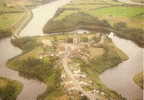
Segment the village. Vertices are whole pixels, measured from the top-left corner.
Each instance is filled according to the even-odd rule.
[[[70,98],[74,98],[73,95],[73,94],[77,93],[81,96],[84,96],[90,100],[107,100],[104,92],[98,89],[94,88],[92,79],[91,81],[86,73],[82,72],[80,67],[79,64],[80,63],[73,62],[72,58],[73,59],[75,57],[80,57],[85,61],[89,61],[86,59],[101,55],[105,52],[104,51],[101,47],[100,49],[98,46],[104,42],[106,38],[107,40],[108,36],[100,33],[94,34],[89,34],[89,32],[83,31],[82,32],[80,31],[81,32],[70,33],[70,37],[62,40],[49,40],[51,39],[42,40],[43,48],[47,48],[45,49],[48,50],[41,54],[40,59],[43,59],[44,57],[51,56],[56,56],[60,58],[63,68],[63,70],[61,76],[61,80],[62,80],[61,84],[66,90],[69,95],[73,97]],[[96,46],[97,48],[100,52],[97,54],[92,54],[89,52],[94,51],[95,51]],[[90,48],[95,49],[93,50],[89,51],[86,50],[89,48]],[[95,46],[93,48],[91,46]],[[54,42],[56,41],[57,43]],[[84,33],[86,34],[83,34]]]

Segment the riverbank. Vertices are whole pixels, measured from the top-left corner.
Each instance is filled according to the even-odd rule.
[[[8,60],[16,56],[21,54],[23,52],[18,48],[16,47],[11,44],[11,39],[9,38],[5,38],[7,39],[2,39],[0,43],[1,50],[0,55],[1,55],[0,58],[0,76],[3,77],[13,80],[16,80],[22,83],[20,84],[23,84],[23,88],[19,95],[18,95],[16,100],[36,100],[37,96],[44,92],[46,88],[45,84],[42,83],[38,81],[34,80],[31,79],[31,80],[21,77],[17,71],[12,70],[8,68],[6,64]]]
[[[111,31],[115,33],[116,35],[124,38],[133,41],[141,47],[144,47],[144,42],[143,44],[144,37],[143,23],[142,24],[143,16],[143,7],[139,6],[128,5],[128,4],[112,1],[106,1],[108,2],[100,1],[80,1],[82,0],[77,1],[73,0],[74,1],[67,5],[66,5],[60,9],[59,9],[57,13],[45,26],[43,30],[44,30],[44,33],[55,33],[71,31],[79,29],[82,29],[92,31],[110,33]],[[80,5],[83,4],[83,6]]]
[[[69,44],[73,43],[71,41],[74,35],[73,34],[69,35],[67,33],[63,35],[50,35],[46,36],[26,37],[18,39],[12,41],[13,44],[23,50],[22,54],[9,60],[8,63],[9,68],[11,68],[20,72],[20,75],[25,76],[23,77],[37,79],[43,82],[48,86],[47,90],[44,94],[39,97],[39,99],[50,100],[48,99],[54,100],[62,98],[67,98],[66,100],[70,100],[68,98],[70,98],[66,91],[66,87],[65,89],[61,84],[62,80],[61,79],[61,72],[63,69],[62,65],[60,64],[61,60],[62,59],[58,56],[60,51],[62,47],[58,47],[63,44],[66,39]],[[97,52],[102,52],[102,55],[97,54],[92,57],[93,59],[97,59],[96,61],[98,60],[97,64],[93,64],[93,60],[91,59],[90,58],[87,62],[89,63],[81,63],[86,61],[81,57],[77,55],[73,55],[74,58],[71,59],[75,59],[75,56],[80,58],[81,59],[79,63],[83,72],[87,74],[89,79],[93,81],[95,85],[90,85],[91,88],[95,88],[105,93],[105,100],[109,98],[111,98],[119,100],[125,100],[121,96],[114,92],[110,90],[100,81],[99,76],[100,73],[108,69],[113,67],[123,61],[128,59],[126,55],[120,50],[114,46],[114,45],[110,40],[106,38],[105,42],[97,47],[95,47],[91,46],[96,44],[95,43],[91,44],[90,40],[87,44],[87,40],[89,36],[94,39],[94,41],[100,41],[99,37],[96,38],[92,37],[96,35],[96,33],[90,34],[86,35],[79,35],[80,38],[85,44],[90,45],[91,50],[90,48],[89,50],[85,48],[85,50],[82,49],[80,52],[86,54],[82,51],[87,51],[91,53],[89,54],[93,54],[93,51],[98,50]],[[104,63],[108,66],[105,66],[101,63]],[[82,67],[88,65],[90,67]],[[73,60],[73,63],[76,63],[75,60]],[[106,57],[106,54],[108,58],[104,58]],[[115,55],[110,55],[113,54]],[[115,60],[114,62],[112,61]]]
[[[143,82],[144,78],[144,73],[142,72],[137,74],[136,74],[133,79],[136,84],[141,88],[143,89],[143,84],[144,86]]]
[[[42,30],[44,26],[47,22],[48,21],[53,17],[58,9],[64,5],[70,2],[70,0],[63,0],[59,1],[55,1],[48,4],[46,4],[42,6],[37,7],[36,9],[32,9],[32,12],[34,16],[33,18],[21,32],[20,36],[32,36],[41,35],[43,34],[43,30]],[[38,23],[36,22],[39,21]],[[58,6],[55,6],[56,5]]]
[[[22,86],[23,88],[22,84],[16,81],[11,80],[6,78],[0,77],[0,98],[3,100],[16,100],[17,97],[22,90]]]
[[[122,95],[122,96],[127,98],[127,100],[134,100],[136,99],[141,100],[143,97],[143,90],[141,89],[134,83],[133,78],[135,75],[143,70],[143,51],[142,51],[143,49],[139,47],[135,44],[132,41],[123,39],[118,37],[114,35],[111,35],[114,33],[111,33],[110,36],[112,40],[117,46],[119,48],[125,52],[129,58],[127,61],[121,63],[115,67],[111,69],[107,70],[100,75],[101,79],[107,86],[108,87],[116,91]]]
[[[22,31],[22,27],[23,29],[25,25],[30,21],[32,17],[32,13],[30,11],[26,10],[27,8],[16,7],[12,8],[7,7],[3,5],[1,7],[0,5],[1,9],[3,9],[1,8],[6,9],[1,12],[3,12],[0,16],[0,22],[1,20],[0,29],[0,39],[2,39],[18,33],[20,32],[21,29]],[[15,9],[13,10],[11,12],[11,9]]]

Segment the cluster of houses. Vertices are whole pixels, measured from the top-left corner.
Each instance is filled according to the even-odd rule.
[[[93,84],[92,86],[93,82],[87,78],[87,75],[85,73],[81,72],[80,68],[78,66],[80,65],[76,64],[75,67],[70,67],[71,71],[72,71],[73,75],[74,76],[76,80],[78,80],[80,85],[83,87],[89,87],[93,86]],[[79,91],[79,87],[78,89],[74,84],[75,84],[73,80],[68,79],[68,75],[67,77],[66,73],[63,72],[62,76],[61,74],[62,84],[70,95],[74,93]],[[98,93],[100,96],[105,96],[106,94],[102,91],[98,89],[93,89],[91,90],[87,90],[87,92],[88,94],[93,96],[97,96]],[[80,94],[80,96],[84,96],[84,94]]]
[[[71,44],[62,42],[58,42],[58,44],[56,48],[56,52],[48,52],[50,53],[43,52],[46,54],[42,54],[40,57],[40,59],[43,59],[43,57],[50,56],[57,56],[64,55],[65,50],[70,52],[69,57],[79,54],[81,54],[81,46],[79,46],[80,40],[80,38],[76,36],[75,37],[74,39],[73,37],[73,43]],[[82,72],[81,71],[78,63],[71,63],[69,67],[69,69],[70,69],[72,73],[74,78],[78,81],[79,85],[83,87],[90,87],[94,88],[91,86],[93,86],[93,82],[90,80],[88,78],[86,74]],[[67,75],[64,71],[61,76],[62,81],[61,85],[62,84],[68,92],[69,94],[73,94],[76,90],[78,93],[79,89],[76,85],[74,80],[70,80],[72,79]],[[46,48],[52,48],[54,45],[52,40],[46,39],[44,40],[42,40],[43,47]],[[104,92],[97,89],[93,89],[86,92],[88,92],[88,94],[93,95],[100,94],[98,95],[104,96],[105,94]],[[106,37],[102,37],[103,39]],[[82,47],[85,48],[85,47],[86,46]],[[83,94],[80,95],[83,96]]]
[[[78,80],[80,85],[83,86],[90,86],[90,83],[93,83],[91,81],[89,82],[84,81],[88,79],[85,78],[87,78],[86,74],[82,73],[79,68],[75,68],[71,67],[70,70],[71,68],[72,73],[76,80]],[[71,93],[74,91],[79,90],[75,85],[75,82],[73,80],[69,79],[69,77],[65,74],[67,73],[63,73],[61,76],[62,81],[63,79],[62,85],[64,85],[64,86],[70,94]]]

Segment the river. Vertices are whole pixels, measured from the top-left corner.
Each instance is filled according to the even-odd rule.
[[[6,66],[6,61],[7,63],[8,59],[12,58],[22,53],[23,52],[19,49],[13,46],[10,41],[10,38],[8,38],[0,40],[0,76],[5,77],[10,79],[19,81],[20,82],[24,85],[22,92],[18,95],[17,100],[36,100],[37,96],[43,93],[46,89],[46,85],[36,80],[29,80],[20,76],[19,76],[18,72],[10,69]],[[32,10],[33,16],[32,20],[31,20],[25,28],[20,32],[20,36],[34,36],[43,34],[43,27],[47,22],[48,20],[54,16],[58,8],[70,2],[70,0],[60,0],[52,2],[51,3],[40,6]]]
[[[120,64],[116,67],[112,69],[105,71],[101,76],[102,81],[110,88],[114,90],[123,95],[123,96],[128,98],[128,100],[135,100],[136,97],[140,100],[142,100],[142,90],[134,83],[132,79],[134,75],[141,71],[142,71],[142,49],[140,48],[132,42],[131,41],[122,39],[115,36],[114,36],[112,37],[111,37],[114,43],[121,49],[129,56],[129,60],[126,61]],[[0,49],[1,47],[0,54],[0,76],[9,78],[10,79],[17,80],[21,82],[24,86],[23,90],[22,91],[18,96],[17,100],[36,100],[37,96],[45,91],[46,87],[46,85],[38,81],[34,80],[29,80],[19,76],[18,72],[12,70],[7,68],[6,64],[7,60],[15,56],[19,55],[22,51],[19,49],[13,46],[10,41],[10,38],[5,38],[7,39],[0,40]],[[42,35],[43,33],[43,28],[47,21],[54,16],[58,8],[70,2],[70,0],[59,0],[38,7],[32,10],[33,14],[33,18],[32,19],[27,25],[20,33],[20,36],[31,36]]]
[[[57,1],[41,6],[37,7],[37,8],[32,10],[33,14],[33,18],[29,23],[22,31],[20,35],[23,36],[31,36],[42,35],[43,33],[43,28],[44,26],[48,21],[49,20],[53,17],[58,9],[59,8],[66,4],[70,2],[72,0],[57,0]]]
[[[129,56],[129,60],[123,62],[117,66],[102,73],[100,77],[105,84],[111,89],[119,93],[123,96],[127,98],[127,100],[143,100],[143,90],[138,87],[134,82],[133,79],[134,75],[140,72],[142,72],[143,68],[142,65],[143,67],[143,49],[139,47],[134,43],[132,41],[123,39],[116,36],[112,35],[112,32],[110,36],[110,37],[117,47],[121,49],[123,51]]]

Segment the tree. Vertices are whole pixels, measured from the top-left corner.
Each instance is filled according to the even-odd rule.
[[[114,28],[117,30],[122,30],[126,28],[127,28],[127,24],[123,22],[119,22],[119,23],[114,24]]]

